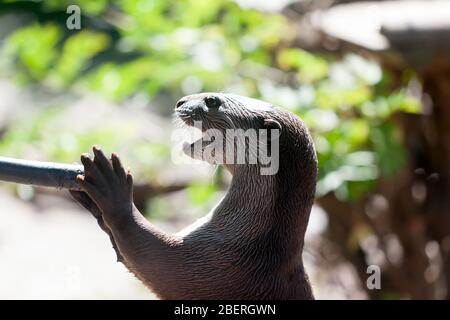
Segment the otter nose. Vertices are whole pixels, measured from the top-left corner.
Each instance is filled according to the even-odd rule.
[[[181,98],[176,104],[175,110],[186,114],[195,115],[202,113],[204,113],[208,111],[208,109],[201,99],[200,101],[198,100]]]
[[[180,99],[176,104],[175,110],[176,109],[177,109],[181,107],[187,100],[185,99]]]

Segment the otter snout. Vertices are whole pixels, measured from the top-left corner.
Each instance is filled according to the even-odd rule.
[[[211,94],[204,94],[200,95],[198,94],[184,97],[179,100],[176,104],[175,110],[178,111],[185,109],[195,111],[197,110],[206,112],[211,109],[217,109],[222,105],[222,101],[217,95]]]
[[[194,117],[199,116],[208,112],[208,108],[205,103],[201,100],[186,100],[182,99],[177,102],[175,110],[180,114],[182,115]]]

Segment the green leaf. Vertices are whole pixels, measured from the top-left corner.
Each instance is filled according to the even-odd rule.
[[[283,70],[298,70],[301,81],[310,82],[316,81],[322,79],[326,77],[328,73],[328,64],[326,60],[300,49],[286,49],[279,52],[277,59],[278,63]]]
[[[58,80],[62,82],[62,85],[68,85],[79,73],[85,67],[89,64],[89,60],[97,54],[105,49],[109,45],[110,41],[109,37],[105,34],[94,32],[87,30],[83,30],[68,38],[65,42],[62,52],[55,71]]]
[[[404,146],[400,143],[399,130],[391,123],[384,123],[380,125],[376,125],[371,128],[370,137],[375,152],[379,161],[379,165],[381,172],[384,176],[392,176],[402,167],[406,159],[406,152]]]
[[[18,30],[8,37],[3,49],[5,55],[11,57],[18,56],[20,62],[26,69],[31,77],[36,80],[42,80],[53,62],[57,56],[56,45],[60,38],[61,34],[60,30],[56,25],[50,24],[42,26],[38,24],[33,24]]]

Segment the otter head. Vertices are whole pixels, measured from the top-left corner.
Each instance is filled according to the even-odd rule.
[[[263,101],[232,94],[216,93],[201,93],[184,97],[177,102],[175,109],[176,116],[189,126],[194,126],[202,131],[202,138],[192,143],[185,143],[183,147],[184,152],[195,159],[203,160],[212,164],[222,164],[233,173],[239,168],[256,168],[261,175],[275,175],[278,171],[280,158],[285,154],[291,158],[300,152],[305,143],[297,143],[300,141],[310,143],[309,135],[302,122],[299,118],[290,113],[277,108]]]

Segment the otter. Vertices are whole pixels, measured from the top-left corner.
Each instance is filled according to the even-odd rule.
[[[172,235],[158,229],[142,216],[133,203],[133,178],[129,170],[125,170],[117,154],[113,153],[109,160],[98,146],[93,148],[94,159],[87,154],[81,156],[85,174],[76,177],[81,191],[71,191],[74,198],[94,215],[100,226],[109,236],[119,260],[161,299],[314,299],[312,289],[303,264],[302,255],[305,233],[314,199],[317,170],[317,159],[310,133],[302,120],[292,113],[258,100],[231,94],[217,93],[202,93],[184,97],[177,102],[175,109],[176,116],[190,127],[197,121],[202,121],[205,129],[215,129],[223,132],[229,129],[278,129],[279,167],[275,174],[260,174],[261,164],[227,163],[223,164],[233,177],[226,195],[208,215],[179,234]],[[183,149],[194,148],[195,142]],[[205,152],[205,143],[199,153]],[[191,156],[205,158],[197,153]]]

